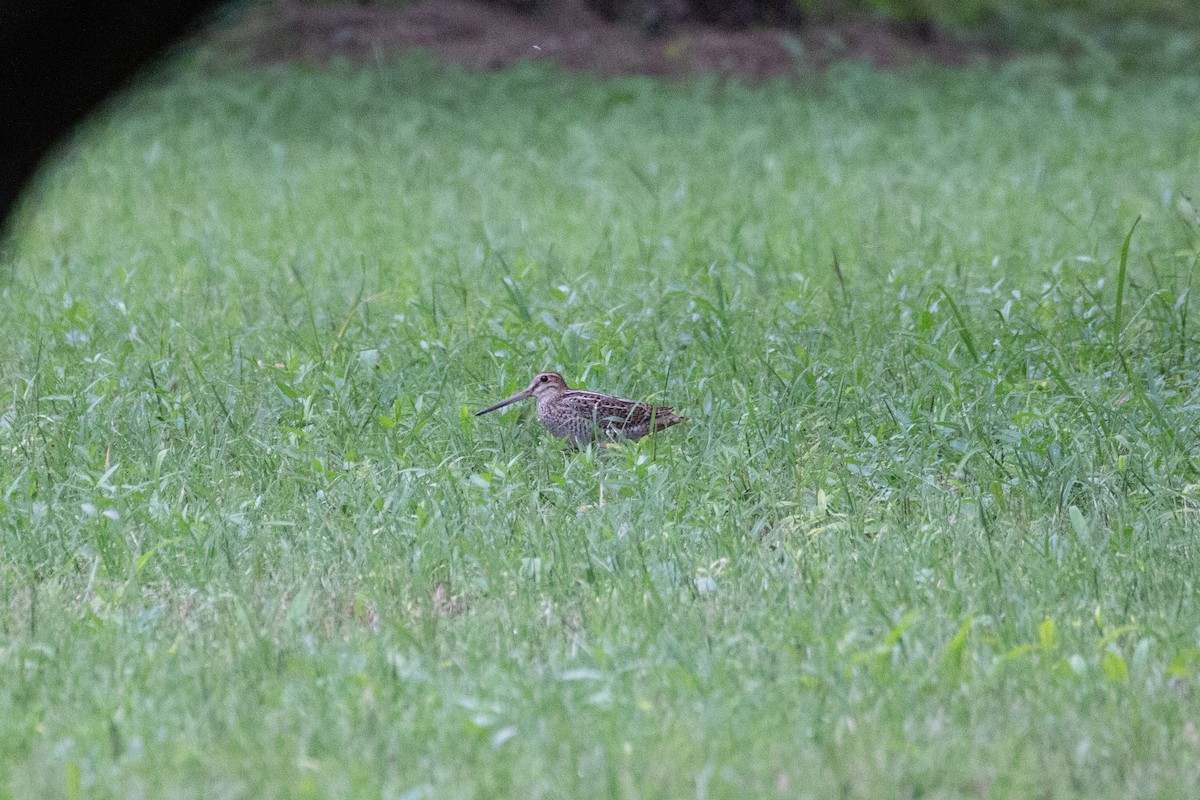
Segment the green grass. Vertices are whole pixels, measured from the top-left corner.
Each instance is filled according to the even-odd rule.
[[[67,148],[28,207],[4,263],[0,322],[0,797],[746,798],[1189,798],[1200,778],[1200,520],[1200,341],[1192,296],[1200,223],[1186,196],[1200,195],[1199,79],[1193,74],[1063,79],[1053,62],[1021,61],[989,71],[883,73],[850,64],[796,85],[603,81],[530,66],[500,75],[461,75],[416,57],[373,69],[207,71],[186,58],[136,91]],[[693,422],[626,448],[569,454],[537,425],[528,406],[476,419],[470,414],[550,367],[593,389],[671,402]]]

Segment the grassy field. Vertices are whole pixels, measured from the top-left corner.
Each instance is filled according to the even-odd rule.
[[[415,56],[389,66],[213,72],[187,56],[142,85],[67,148],[28,207],[0,271],[0,797],[785,798],[1190,798],[1200,778],[1200,321],[1190,299],[1200,247],[1199,77],[1067,74],[1051,61],[1024,59],[992,70],[884,72],[849,64],[800,83],[759,86],[596,79],[532,67],[496,75],[464,75]],[[693,421],[635,445],[571,455],[538,426],[528,405],[476,419],[471,412],[512,392],[545,368],[592,389],[672,403]]]

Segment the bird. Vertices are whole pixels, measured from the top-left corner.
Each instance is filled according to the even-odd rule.
[[[609,395],[570,388],[560,373],[550,371],[538,373],[528,387],[506,399],[477,412],[477,417],[529,398],[536,398],[538,420],[554,436],[567,440],[572,448],[579,449],[602,435],[611,438],[624,438],[636,441],[647,435],[689,420],[675,413],[671,407],[654,405]]]

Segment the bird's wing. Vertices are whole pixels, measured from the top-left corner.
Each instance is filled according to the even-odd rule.
[[[673,413],[670,407],[660,406],[589,392],[573,390],[564,397],[583,410],[586,417],[605,425],[631,426],[650,423],[652,417],[661,419]]]

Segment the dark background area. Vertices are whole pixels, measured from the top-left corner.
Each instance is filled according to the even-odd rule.
[[[0,110],[0,141],[6,142],[0,164],[0,236],[4,233],[8,217],[20,193],[54,143],[80,122],[97,104],[123,84],[144,64],[169,44],[196,27],[219,4],[210,0],[173,0],[169,2],[68,2],[32,3],[21,0],[1,0],[0,5]]]

